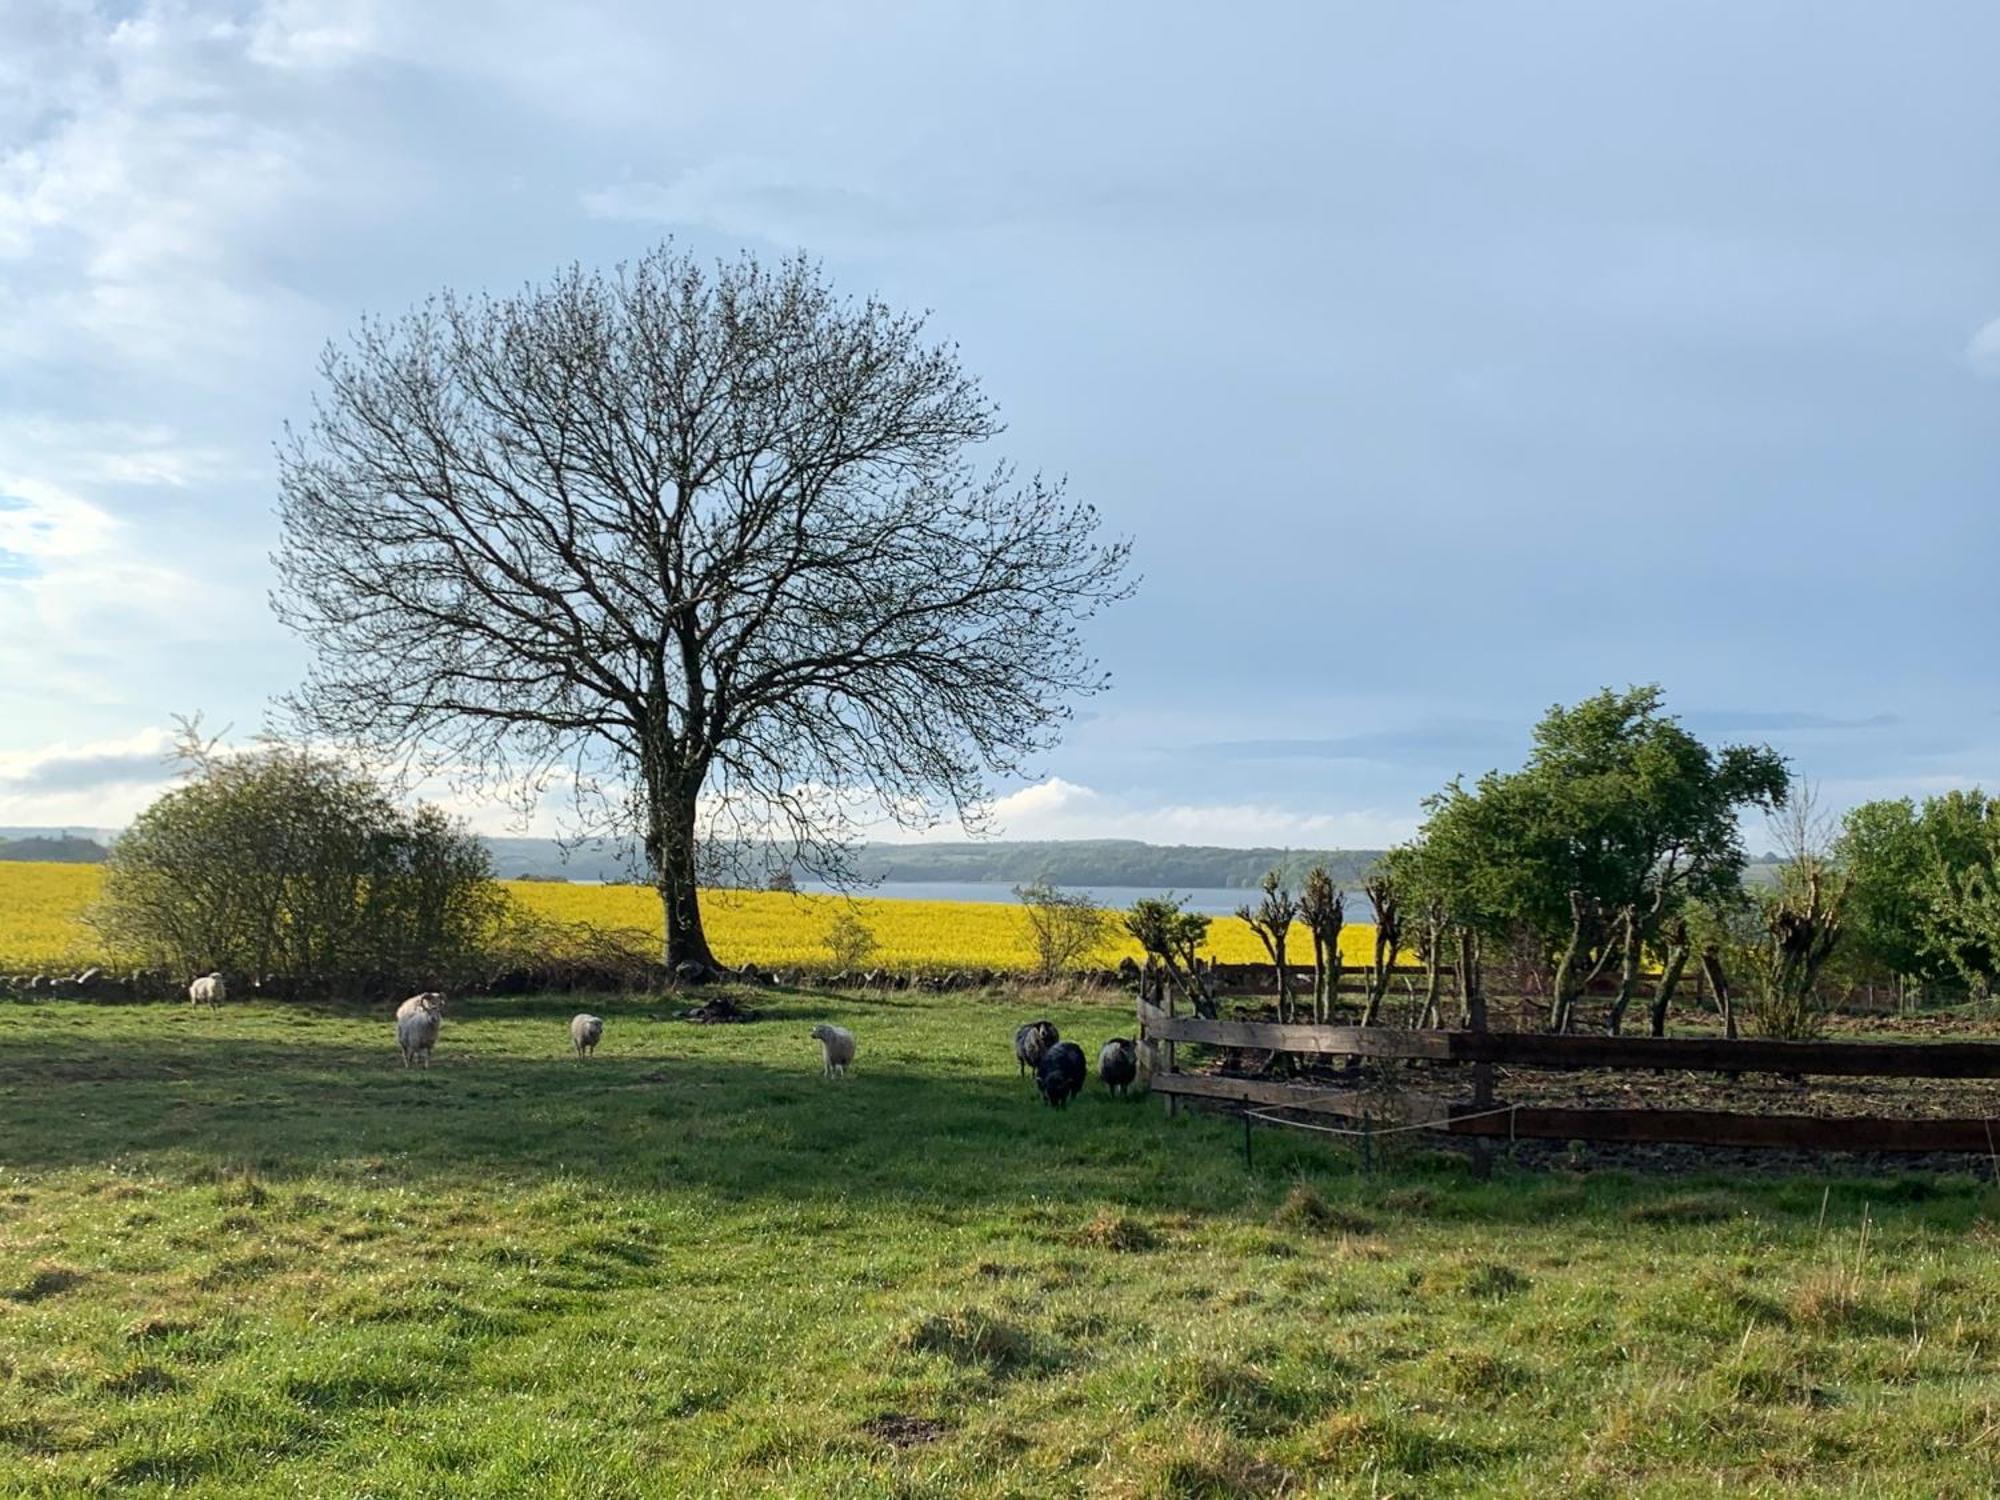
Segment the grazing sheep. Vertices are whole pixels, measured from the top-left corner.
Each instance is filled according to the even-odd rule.
[[[821,1022],[812,1029],[811,1036],[821,1043],[824,1056],[824,1077],[843,1076],[856,1055],[856,1040],[852,1032],[840,1027]]]
[[[216,971],[194,979],[188,987],[189,1004],[217,1006],[227,998],[227,987],[221,971]]]
[[[1081,1092],[1087,1075],[1087,1065],[1081,1048],[1075,1042],[1057,1042],[1041,1059],[1037,1069],[1037,1086],[1046,1102],[1053,1107],[1065,1107],[1069,1099]]]
[[[406,1069],[419,1057],[427,1071],[445,1010],[445,996],[437,992],[424,992],[403,1002],[396,1012],[397,1040]]]
[[[1125,1038],[1115,1038],[1106,1042],[1100,1050],[1098,1068],[1100,1079],[1108,1089],[1115,1093],[1127,1093],[1137,1074],[1137,1055],[1135,1041]]]
[[[1037,1070],[1045,1054],[1060,1041],[1060,1034],[1053,1023],[1044,1019],[1025,1024],[1016,1030],[1014,1041],[1014,1048],[1022,1075]]]
[[[602,1037],[604,1025],[603,1018],[583,1012],[575,1016],[571,1023],[570,1032],[576,1055],[580,1058],[593,1053]]]

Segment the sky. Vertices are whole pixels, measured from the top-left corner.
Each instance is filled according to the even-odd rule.
[[[309,410],[317,352],[367,313],[398,313],[440,288],[510,290],[574,262],[608,267],[670,236],[701,255],[812,253],[841,288],[929,312],[1009,423],[988,456],[1061,477],[1134,544],[1141,589],[1090,631],[1113,683],[1027,781],[996,787],[997,826],[1012,837],[1132,836],[1167,842],[1372,847],[1407,835],[1446,778],[1519,763],[1539,713],[1603,687],[1651,681],[1704,737],[1775,745],[1833,806],[1997,780],[1993,650],[2000,624],[2000,9],[1987,4],[1576,3],[816,5],[358,0],[12,0],[0,8],[0,825],[118,826],[161,790],[173,714],[249,736],[307,660],[269,613],[276,438]],[[502,808],[466,801],[476,826],[514,831]]]

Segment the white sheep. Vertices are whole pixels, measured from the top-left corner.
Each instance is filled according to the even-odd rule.
[[[214,1007],[227,999],[227,987],[221,971],[215,971],[192,980],[188,990],[189,1004],[194,1005],[206,1004]]]
[[[844,1076],[856,1056],[856,1040],[852,1032],[840,1027],[821,1022],[812,1029],[811,1036],[821,1043],[824,1056],[824,1077]]]
[[[602,1036],[604,1025],[603,1018],[587,1013],[580,1013],[573,1018],[570,1028],[571,1039],[577,1056],[581,1058],[594,1052]]]
[[[445,996],[438,992],[424,992],[403,1002],[396,1012],[397,1040],[406,1069],[419,1057],[427,1071],[440,1028],[445,1006]]]

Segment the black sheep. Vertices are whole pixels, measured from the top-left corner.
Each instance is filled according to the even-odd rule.
[[[1064,1107],[1070,1099],[1081,1092],[1087,1075],[1086,1061],[1081,1048],[1073,1042],[1058,1042],[1043,1055],[1037,1069],[1037,1086],[1046,1102],[1053,1107]]]
[[[1053,1023],[1044,1019],[1022,1025],[1015,1033],[1014,1046],[1021,1074],[1038,1070],[1043,1057],[1060,1039],[1059,1032]]]
[[[1115,1038],[1106,1042],[1100,1051],[1098,1065],[1100,1079],[1106,1087],[1115,1093],[1125,1093],[1135,1079],[1137,1072],[1136,1044],[1130,1039]]]

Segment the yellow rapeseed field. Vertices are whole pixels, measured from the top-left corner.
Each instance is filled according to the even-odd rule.
[[[83,924],[80,916],[99,891],[101,869],[89,865],[0,861],[0,971],[87,962],[99,945],[96,934]]]
[[[931,901],[717,889],[703,896],[704,923],[718,959],[733,964],[824,966],[829,961],[825,934],[837,914],[851,908],[878,943],[871,962],[891,969],[930,970],[955,967],[1023,970],[1033,966],[1034,957],[1023,910],[1013,902]],[[544,882],[507,882],[509,894],[532,912],[562,921],[644,931],[657,941],[663,927],[659,898],[649,887],[591,886]],[[1240,919],[1215,918],[1205,954],[1225,963],[1269,961],[1257,937]],[[1372,957],[1373,926],[1353,923],[1343,930],[1342,950],[1348,964],[1365,963]],[[1141,959],[1143,951],[1113,924],[1115,938],[1098,957],[1107,967],[1127,955]],[[1310,962],[1310,939],[1303,928],[1295,928],[1287,958]]]
[[[1034,961],[1023,912],[1015,903],[890,900],[859,897],[850,905],[878,943],[870,963],[893,969],[928,970],[959,968],[1027,969]],[[100,888],[99,866],[0,862],[0,972],[80,964],[106,958],[80,915]],[[724,963],[779,967],[828,965],[827,931],[836,914],[850,907],[847,897],[718,890],[705,893],[703,909],[712,947]],[[550,919],[642,933],[657,942],[663,924],[658,898],[649,887],[506,881],[505,890],[524,910]],[[1256,934],[1236,918],[1216,918],[1206,953],[1226,963],[1267,961]],[[1343,932],[1343,953],[1348,964],[1366,963],[1372,954],[1373,928],[1351,923]],[[1119,932],[1098,958],[1109,966],[1123,956],[1141,957],[1136,945]],[[1290,956],[1309,962],[1310,941],[1302,928],[1294,931]]]

